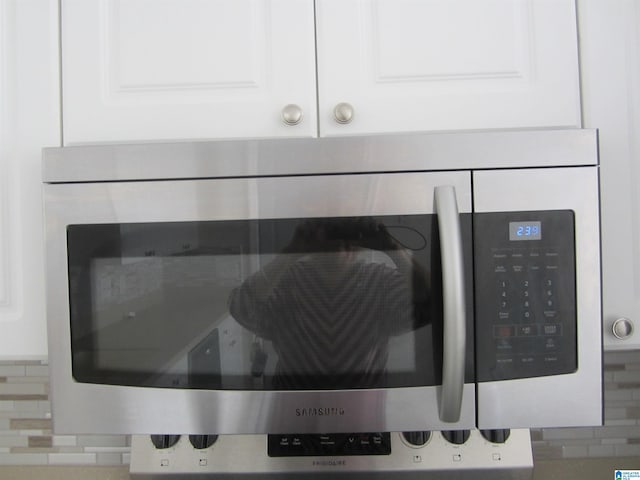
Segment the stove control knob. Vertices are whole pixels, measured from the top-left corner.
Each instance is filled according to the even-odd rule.
[[[411,431],[409,432],[402,432],[402,435],[405,441],[411,445],[416,446],[422,446],[426,444],[429,440],[431,436],[431,431]]]
[[[158,449],[167,449],[175,445],[180,440],[180,435],[162,435],[156,434],[158,435],[151,435],[151,440],[154,446]]]
[[[493,429],[491,430],[481,430],[481,435],[487,440],[492,443],[497,444],[501,444],[505,443],[508,439],[510,435],[510,429]]]
[[[450,443],[458,445],[464,444],[468,439],[470,435],[470,430],[453,430],[449,431],[443,431],[442,434],[445,439]]]
[[[218,440],[218,435],[190,435],[189,440],[192,446],[196,449],[205,449],[210,447]]]

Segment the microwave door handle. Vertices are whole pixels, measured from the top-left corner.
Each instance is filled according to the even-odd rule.
[[[455,190],[454,186],[438,186],[435,190],[435,208],[438,220],[441,255],[443,291],[443,367],[439,417],[444,422],[455,422],[460,419],[461,413],[465,366],[466,342],[466,303],[464,287],[464,267],[461,230]]]

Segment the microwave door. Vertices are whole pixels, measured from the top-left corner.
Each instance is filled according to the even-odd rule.
[[[95,433],[185,432],[198,433],[251,433],[415,430],[472,428],[475,424],[470,177],[469,172],[355,175],[46,185],[49,258],[49,291],[55,420],[57,431],[73,431],[90,425]]]

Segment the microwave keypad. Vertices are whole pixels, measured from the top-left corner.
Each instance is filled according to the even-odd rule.
[[[538,362],[551,363],[558,361],[557,351],[562,337],[562,323],[556,323],[557,313],[555,306],[557,295],[555,286],[557,282],[554,273],[557,268],[554,259],[557,255],[551,252],[544,253],[531,252],[528,256],[518,251],[496,251],[493,256],[496,263],[495,273],[497,273],[498,285],[497,319],[493,326],[493,335],[498,353],[502,353],[498,359],[498,363],[509,363],[515,361],[526,363],[534,363]]]
[[[490,381],[570,373],[576,370],[576,332],[575,277],[573,211],[555,211],[551,212],[519,212],[479,214],[474,218],[476,276],[476,314],[477,360],[479,381]],[[517,232],[523,232],[520,239]]]

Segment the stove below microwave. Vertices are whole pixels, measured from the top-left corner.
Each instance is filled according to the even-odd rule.
[[[416,134],[342,138],[224,141],[45,148],[43,159],[47,258],[47,303],[54,429],[61,433],[123,433],[256,434],[484,429],[601,424],[602,417],[600,262],[597,132],[587,130],[445,134]]]

